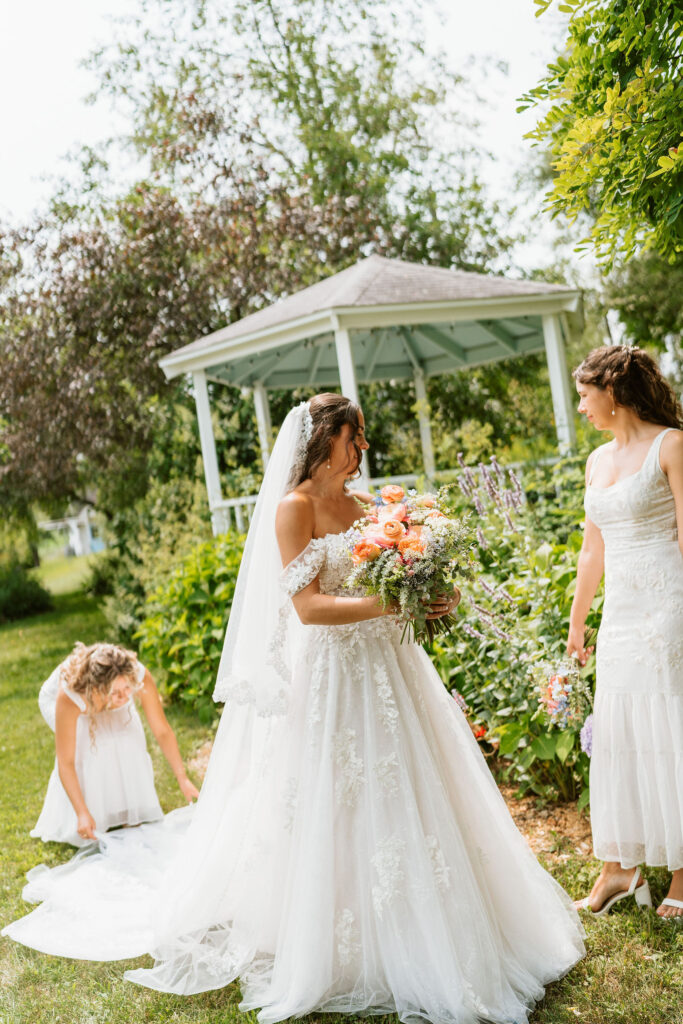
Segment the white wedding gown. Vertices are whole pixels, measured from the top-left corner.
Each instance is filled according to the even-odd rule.
[[[259,1020],[272,1022],[317,1010],[364,1014],[396,1011],[404,1021],[419,1017],[445,1024],[524,1021],[547,983],[564,975],[584,954],[581,925],[566,893],[539,865],[515,826],[467,724],[421,647],[400,643],[401,627],[388,617],[350,625],[294,627],[287,600],[279,639],[296,634],[288,713],[260,718],[253,707],[227,704],[193,822],[172,865],[152,881],[136,878],[135,861],[117,877],[122,922],[132,912],[130,956],[146,944],[157,960],[154,968],[129,972],[128,979],[159,990],[188,994],[223,986],[240,977],[244,1009],[260,1008]],[[344,533],[313,540],[283,574],[283,584],[290,595],[318,576],[322,593],[343,594],[351,561]],[[102,902],[107,856],[94,886],[80,894],[77,914],[86,915],[93,959],[125,956],[125,935],[108,920]],[[60,913],[39,921],[40,949],[66,953],[60,932]],[[10,926],[9,934],[31,946],[31,915]]]

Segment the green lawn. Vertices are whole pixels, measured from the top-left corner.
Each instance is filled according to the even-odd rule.
[[[55,611],[0,628],[0,746],[3,784],[0,790],[0,847],[2,862],[0,921],[4,924],[26,911],[20,895],[25,872],[40,861],[55,865],[69,858],[72,848],[30,839],[28,833],[37,818],[53,759],[52,736],[39,715],[36,698],[40,684],[78,638],[88,643],[109,635],[95,601],[78,595],[57,596]],[[663,922],[651,913],[642,913],[631,904],[588,926],[588,957],[565,979],[550,987],[546,998],[532,1013],[531,1024],[576,1024],[683,1024],[681,968],[683,928]],[[124,964],[96,964],[46,956],[0,939],[0,1024],[169,1024],[224,1024],[256,1018],[254,1014],[238,1014],[239,990],[237,984],[217,992],[182,998],[148,991],[122,981]],[[587,891],[598,867],[571,853],[565,863],[552,865],[554,875],[573,894]],[[199,747],[209,732],[175,707],[168,712],[186,757]],[[160,797],[166,810],[183,802],[161,755],[150,741]],[[647,871],[656,897],[665,895],[665,872]],[[348,1019],[335,1015],[310,1015],[309,1023],[340,1024]],[[368,1022],[396,1021],[394,1017],[372,1018]],[[126,964],[145,965],[147,957]]]
[[[37,579],[54,595],[68,595],[80,589],[89,575],[93,562],[98,555],[66,556],[58,552],[49,555],[43,559],[40,566],[33,571]]]

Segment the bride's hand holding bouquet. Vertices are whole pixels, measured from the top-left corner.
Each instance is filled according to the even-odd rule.
[[[379,597],[384,608],[400,617],[405,623],[404,635],[410,630],[416,643],[431,641],[438,633],[449,632],[455,621],[453,613],[461,597],[457,582],[472,576],[471,535],[466,519],[458,519],[446,513],[443,493],[433,494],[406,493],[400,486],[390,485],[381,490],[379,503],[357,522],[350,540],[353,569],[346,581],[346,586]]]

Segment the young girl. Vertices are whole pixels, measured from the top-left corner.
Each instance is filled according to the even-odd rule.
[[[167,720],[153,679],[134,653],[111,644],[101,643],[87,647],[78,642],[71,655],[56,668],[40,689],[39,710],[55,734],[56,760],[39,820],[30,835],[46,841],[66,842],[79,847],[96,838],[94,830],[103,831],[120,825],[134,825],[163,817],[154,784],[152,765],[134,695],[138,697],[151,729],[175,775],[182,793],[189,802],[198,797],[198,791],[187,776],[173,731]]]

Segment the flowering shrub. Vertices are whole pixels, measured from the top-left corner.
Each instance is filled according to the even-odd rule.
[[[457,688],[469,705],[471,718],[497,746],[506,777],[518,783],[522,792],[531,791],[545,798],[580,799],[582,807],[588,800],[588,757],[581,749],[579,736],[580,722],[569,723],[560,730],[539,705],[537,677],[541,661],[559,661],[564,655],[575,576],[576,558],[583,539],[579,528],[584,513],[577,500],[583,493],[575,484],[576,471],[572,465],[569,485],[564,488],[562,475],[540,485],[533,501],[519,479],[493,461],[478,470],[465,466],[460,480],[459,508],[464,504],[475,509],[481,573],[463,594],[460,629],[447,639],[436,638],[431,651],[447,688]],[[557,537],[549,527],[549,506],[554,502],[562,511]],[[588,624],[597,626],[602,597],[597,594]],[[591,657],[581,676],[590,682],[595,662]]]

